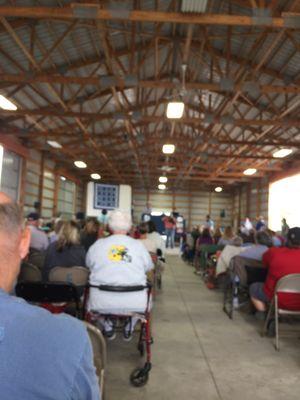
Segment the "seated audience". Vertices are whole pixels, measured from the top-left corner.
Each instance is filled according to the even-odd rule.
[[[81,244],[85,249],[86,253],[91,246],[91,245],[95,243],[98,238],[99,231],[100,225],[96,218],[88,218],[81,234]]]
[[[250,286],[250,293],[251,299],[256,309],[261,312],[265,312],[266,310],[267,303],[269,303],[273,297],[277,282],[283,277],[290,274],[300,273],[300,227],[296,227],[289,230],[288,235],[287,247],[274,247],[268,250],[263,256],[263,263],[269,269],[265,283],[258,282],[254,283]],[[295,294],[287,293],[281,293],[279,296],[279,303],[280,307],[295,310],[300,310],[300,296]]]
[[[139,239],[143,244],[148,251],[148,252],[156,255],[157,253],[157,248],[155,242],[152,241],[148,236],[148,223],[146,222],[144,222],[139,225],[140,239]]]
[[[221,239],[223,234],[222,235],[222,231],[220,227],[221,226],[217,226],[216,230],[214,231],[213,238],[215,244],[218,244],[219,240]]]
[[[282,246],[282,244],[283,238],[280,236],[275,232],[270,229],[265,229],[266,231],[270,236],[272,240],[272,244],[274,247],[278,247]]]
[[[58,266],[62,267],[85,266],[85,259],[86,253],[83,246],[80,243],[80,238],[79,229],[77,225],[74,221],[70,221],[64,223],[61,229],[58,234],[58,238],[56,242],[52,243],[47,249],[46,254],[43,271],[43,279],[47,281],[49,273],[51,269]]]
[[[195,274],[199,275],[201,274],[200,267],[200,260],[201,250],[200,246],[203,245],[208,245],[213,244],[213,241],[210,230],[209,228],[204,228],[200,236],[197,240],[196,245],[195,255],[194,264],[195,270],[196,268]]]
[[[20,208],[8,197],[4,193],[0,193],[0,326],[1,336],[0,356],[1,360],[0,375],[0,383],[1,399],[10,400],[24,399],[31,400],[47,399],[52,400],[64,399],[77,400],[99,400],[100,396],[98,383],[93,362],[91,345],[84,325],[79,321],[66,315],[53,315],[44,309],[29,304],[23,300],[9,295],[20,271],[20,261],[25,258],[28,251],[30,240],[30,231],[29,227],[23,228],[23,219]]]
[[[149,221],[148,222],[148,238],[154,242],[155,244],[156,249],[161,251],[162,256],[163,255],[165,246],[164,241],[161,235],[157,232],[155,223],[151,220]]]
[[[125,286],[146,285],[147,281],[147,273],[153,269],[153,264],[149,253],[141,242],[126,235],[131,230],[131,218],[129,214],[116,210],[110,213],[108,224],[111,231],[112,235],[104,239],[100,239],[90,247],[86,259],[86,264],[91,271],[90,278],[90,284],[93,285]],[[88,310],[98,311],[99,313],[124,315],[134,312],[144,312],[147,305],[147,290],[131,292],[114,292],[102,291],[97,288],[91,288],[88,305]],[[107,318],[99,320],[103,327],[104,334],[110,339],[115,338],[115,332],[113,320]],[[123,335],[125,340],[131,340],[133,330],[137,320],[136,316],[129,319],[124,328]]]
[[[47,236],[46,233],[39,229],[39,220],[40,218],[38,213],[34,212],[31,212],[27,217],[27,225],[31,232],[30,247],[30,248],[38,251],[42,251],[46,250],[49,244],[49,241]]]
[[[269,247],[272,247],[273,243],[272,244],[272,239],[268,233],[264,231],[260,231],[255,234],[255,244],[251,246],[245,248],[241,255],[242,257],[259,261],[263,260],[262,259],[263,254],[267,251]]]
[[[225,246],[229,244],[232,244],[233,240],[235,237],[233,230],[231,226],[227,226],[225,229],[224,233],[217,243],[220,246]]]
[[[54,224],[54,230],[48,235],[50,244],[56,242],[58,238],[58,234],[60,230],[64,223],[65,222],[61,219],[57,219]]]
[[[244,250],[245,252],[246,248],[242,246],[242,238],[238,236],[236,236],[230,245],[226,245],[222,251],[218,259],[216,269],[216,275],[219,275],[226,272],[228,270],[231,259],[235,256],[241,254]]]
[[[195,252],[196,247],[196,243],[201,234],[199,225],[194,225],[196,226],[193,226],[191,233],[191,235],[193,239],[193,249],[191,249]]]

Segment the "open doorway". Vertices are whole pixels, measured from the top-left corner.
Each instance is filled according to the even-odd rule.
[[[300,173],[287,178],[282,179],[271,184],[269,188],[269,225],[272,230],[277,231],[281,231],[281,222],[282,218],[286,218],[287,224],[291,227],[300,226]]]

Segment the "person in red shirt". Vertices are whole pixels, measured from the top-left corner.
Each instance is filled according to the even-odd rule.
[[[296,227],[289,230],[288,237],[287,247],[273,247],[263,254],[263,263],[268,269],[266,280],[264,283],[259,282],[253,283],[250,287],[250,293],[251,299],[257,311],[266,312],[267,304],[272,300],[277,282],[283,277],[290,274],[300,273],[300,227]],[[300,310],[300,295],[289,293],[278,293],[279,307],[291,310]]]
[[[169,244],[171,248],[174,248],[175,231],[176,223],[175,218],[174,220],[173,216],[167,216],[162,219],[165,229],[165,233],[167,237],[166,240],[166,248],[170,247],[169,246]]]

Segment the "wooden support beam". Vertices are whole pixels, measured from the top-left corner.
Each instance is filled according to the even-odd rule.
[[[135,118],[129,113],[125,113],[121,112],[111,113],[84,112],[67,110],[35,109],[18,109],[14,111],[11,111],[0,109],[0,115],[8,117],[15,116],[39,116],[58,117],[60,118],[65,117],[69,117],[100,121],[108,119],[131,120]],[[259,119],[252,119],[230,118],[226,119],[221,117],[214,117],[210,123],[213,124],[240,126],[248,126],[250,125],[264,127],[268,126],[271,127],[275,126],[292,127],[300,127],[300,119],[289,118]],[[143,115],[137,116],[137,120],[148,123],[155,122],[153,123],[163,122],[167,123],[173,121],[164,116],[156,116]],[[205,117],[184,117],[179,120],[173,120],[185,124],[195,125],[195,126],[206,123]]]
[[[101,76],[95,77],[88,77],[66,76],[51,74],[52,75],[42,74],[14,74],[0,73],[0,78],[1,82],[19,83],[31,85],[35,83],[56,83],[65,84],[88,85],[94,85],[101,89]],[[259,85],[259,89],[261,93],[296,94],[300,93],[300,86],[272,85]],[[165,80],[155,80],[149,79],[147,80],[143,80],[137,81],[137,87],[144,88],[171,89],[177,89],[178,83]],[[187,90],[206,90],[226,94],[219,84],[200,82],[186,82],[185,86]],[[127,85],[125,80],[120,77],[114,77],[116,81],[116,88],[121,89],[132,87],[131,85]],[[231,93],[240,91],[246,93],[246,90],[242,84],[235,84],[232,89]],[[102,88],[107,88],[107,85]]]
[[[39,182],[38,193],[39,209],[38,211],[41,216],[43,199],[44,179],[45,163],[45,152],[42,152],[41,154],[40,171]]]
[[[240,15],[212,14],[188,14],[176,12],[151,11],[133,10],[124,10],[124,12],[107,9],[102,9],[96,5],[90,5],[74,4],[73,7],[30,7],[4,6],[0,7],[0,17],[17,17],[24,18],[45,19],[49,18],[54,19],[62,19],[69,20],[80,19],[80,11],[79,7],[84,11],[89,14],[85,16],[86,19],[102,21],[118,20],[123,21],[150,22],[156,23],[160,22],[165,23],[189,24],[202,25],[218,25],[241,26],[268,26],[276,28],[285,28],[284,19],[280,17],[271,18],[270,22],[265,22],[257,21],[250,16]]]

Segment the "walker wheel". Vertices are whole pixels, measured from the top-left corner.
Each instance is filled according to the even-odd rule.
[[[142,368],[137,368],[131,373],[130,377],[130,381],[133,386],[137,387],[141,387],[145,385],[148,381],[149,377],[149,371],[146,371],[144,367]]]

